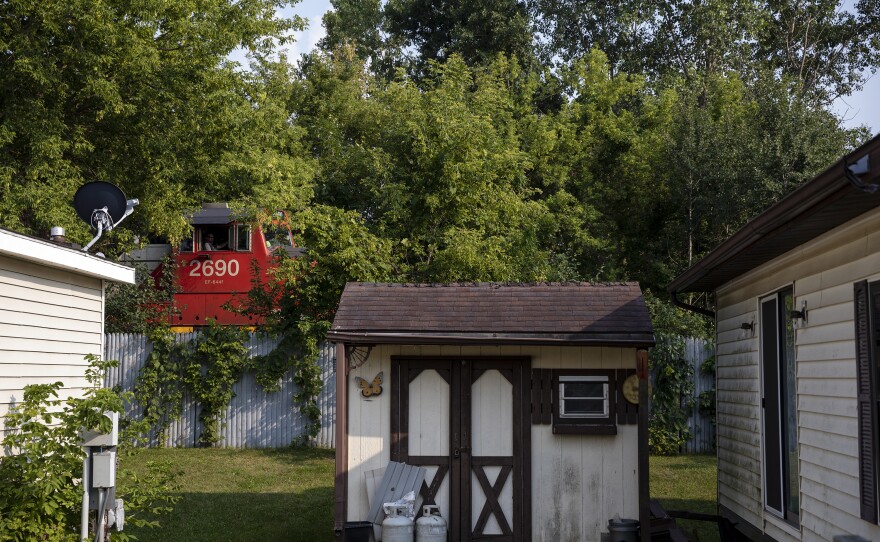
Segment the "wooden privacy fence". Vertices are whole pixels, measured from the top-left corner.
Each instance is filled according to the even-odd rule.
[[[294,404],[293,396],[297,388],[293,381],[292,371],[288,371],[282,378],[279,392],[267,393],[257,384],[253,373],[245,373],[242,379],[234,385],[235,396],[230,403],[224,419],[225,426],[218,446],[234,448],[263,448],[284,447],[301,440],[306,430],[306,421]],[[105,387],[117,386],[123,391],[133,391],[140,371],[153,347],[145,336],[133,334],[106,334],[105,359],[119,361],[118,368],[110,370],[105,379]],[[335,350],[331,344],[324,342],[318,362],[321,368],[323,387],[318,399],[318,405],[321,412],[321,431],[311,443],[319,447],[334,448],[335,406]],[[198,418],[200,406],[185,393],[180,419],[171,422],[166,433],[165,446],[184,447],[195,447],[202,428]],[[258,334],[252,334],[247,346],[251,356],[268,354],[277,342]],[[126,415],[137,418],[143,413],[137,404],[128,405]],[[179,342],[193,341],[195,334],[176,334],[175,340]],[[151,445],[158,445],[156,434],[151,434]]]
[[[715,426],[710,416],[702,414],[699,410],[700,397],[702,393],[711,393],[713,404],[714,400],[715,378],[714,373],[704,374],[701,370],[702,364],[714,354],[711,344],[701,340],[690,338],[686,340],[685,359],[691,363],[693,368],[694,388],[695,401],[688,422],[689,428],[692,436],[690,440],[686,442],[684,452],[689,453],[715,453]]]

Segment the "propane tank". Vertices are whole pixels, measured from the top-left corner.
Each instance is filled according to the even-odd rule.
[[[416,521],[416,538],[417,542],[446,542],[447,538],[447,521],[441,516],[438,505],[425,505],[423,508],[423,516]]]
[[[395,506],[388,509],[389,514],[382,524],[382,538],[383,542],[413,542],[414,536],[413,521],[404,515],[407,508],[406,506]]]

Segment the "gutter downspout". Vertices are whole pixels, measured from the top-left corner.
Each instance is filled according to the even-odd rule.
[[[683,309],[703,315],[712,318],[714,322],[715,316],[715,311],[710,310],[695,306],[684,302],[678,299],[678,292],[674,291],[670,291],[671,298],[674,305]]]
[[[648,353],[646,349],[637,349],[636,354],[636,372],[638,376],[638,398],[639,396],[637,435],[638,500],[639,508],[640,542],[651,542],[650,500],[649,451],[648,443],[649,439],[649,411],[648,374]]]
[[[348,360],[346,354],[346,343],[340,342],[336,344],[336,390],[337,398],[336,402],[335,453],[334,509],[334,539],[341,542],[345,538],[344,525],[347,519],[348,481],[348,443],[347,436],[348,408],[347,393]]]

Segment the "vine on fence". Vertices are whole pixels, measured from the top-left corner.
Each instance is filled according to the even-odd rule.
[[[256,382],[268,393],[279,391],[281,378],[290,369],[297,388],[294,400],[307,420],[306,440],[317,436],[320,429],[320,411],[316,403],[323,384],[317,362],[320,352],[320,343],[329,324],[303,313],[295,287],[297,274],[310,265],[299,266],[280,251],[276,267],[268,271],[268,281],[261,280],[264,273],[255,263],[251,269],[251,288],[243,305],[235,308],[228,303],[225,308],[260,317],[267,322],[260,328],[262,333],[278,338],[278,345],[268,354],[250,358],[245,345],[249,338],[249,331],[244,327],[218,325],[210,322],[191,343],[177,343],[167,325],[155,321],[148,334],[153,348],[137,381],[135,395],[143,409],[144,415],[157,432],[159,445],[165,441],[169,424],[180,417],[184,394],[188,391],[201,407],[199,417],[203,428],[198,440],[200,446],[212,446],[221,440],[223,417],[234,395],[233,387],[246,371],[254,371]]]
[[[712,389],[701,392],[697,399],[697,407],[700,414],[709,418],[713,426],[716,424],[716,393],[714,385]],[[700,369],[702,374],[710,376],[715,382],[715,356],[711,356],[703,362]]]
[[[188,391],[201,407],[199,418],[202,423],[202,431],[198,440],[199,446],[210,446],[220,441],[223,417],[234,395],[233,386],[252,365],[245,344],[249,336],[247,329],[236,326],[223,326],[211,323],[189,343],[177,343],[174,339],[174,334],[166,328],[156,328],[150,335],[153,348],[138,379],[134,394],[143,408],[144,416],[158,432],[157,438],[160,444],[165,441],[166,432],[171,421],[179,418],[184,393]]]
[[[157,433],[156,439],[160,446],[164,443],[168,426],[172,421],[179,419],[184,390],[181,371],[182,346],[175,343],[173,334],[166,326],[158,326],[149,331],[148,337],[153,347],[137,379],[134,395],[143,410],[143,417]]]
[[[682,310],[656,298],[647,291],[645,297],[655,330],[656,346],[649,351],[649,364],[654,379],[649,428],[649,443],[652,453],[663,455],[677,454],[691,437],[687,421],[694,404],[694,372],[690,362],[685,357],[686,337],[705,338],[709,336],[708,322],[696,314]]]
[[[264,273],[253,267],[252,286],[243,305],[236,309],[243,313],[262,318],[265,322],[260,331],[279,340],[278,346],[269,355],[254,357],[247,367],[256,371],[257,382],[267,391],[277,390],[280,377],[291,369],[297,389],[294,399],[307,421],[306,439],[317,436],[320,426],[320,411],[316,402],[323,385],[319,365],[320,345],[330,327],[333,315],[346,282],[350,280],[381,282],[391,280],[394,271],[391,242],[373,235],[358,214],[320,205],[312,205],[293,215],[297,223],[289,225],[305,239],[309,257],[287,258],[283,251],[275,252],[279,259],[276,266],[268,271],[268,280],[262,281]],[[168,359],[168,367],[160,369],[151,364],[152,374],[146,375],[141,400],[149,404],[152,419],[167,424],[173,415],[168,406],[180,400],[170,376],[182,370],[182,361],[187,352],[171,342],[160,342],[150,361]],[[278,224],[276,216],[258,216],[258,222],[275,227],[289,224]],[[169,400],[147,396],[151,390],[157,393],[166,393]]]
[[[244,372],[248,367],[248,353],[245,343],[250,336],[247,330],[237,326],[223,326],[210,323],[183,352],[182,361],[183,381],[201,406],[199,418],[202,423],[202,430],[198,442],[200,446],[211,446],[221,440],[222,419],[230,402],[234,396],[233,385],[240,380]]]

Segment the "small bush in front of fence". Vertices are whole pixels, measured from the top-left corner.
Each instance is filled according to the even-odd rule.
[[[109,411],[122,412],[125,396],[102,386],[105,370],[116,362],[102,362],[95,356],[88,355],[90,367],[85,375],[92,385],[81,398],[58,399],[59,391],[65,387],[62,382],[25,386],[22,402],[3,418],[6,432],[3,442],[5,457],[0,457],[0,539],[17,541],[36,540],[51,542],[78,541],[81,518],[83,461],[86,456],[80,433],[84,427],[109,431],[109,420],[101,413]],[[125,480],[126,491],[117,495],[125,501],[126,520],[128,524],[143,527],[158,526],[157,515],[170,512],[179,498],[171,493],[177,490],[168,464],[154,463],[136,477],[126,471],[119,471],[118,480]],[[145,424],[130,424],[120,434],[120,453],[131,452],[131,444],[141,439]],[[129,540],[125,533],[114,533],[114,540]]]

